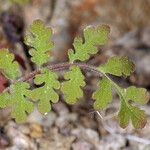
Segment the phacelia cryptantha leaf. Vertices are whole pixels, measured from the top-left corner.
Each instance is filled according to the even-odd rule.
[[[41,65],[47,62],[50,58],[50,52],[54,46],[53,42],[49,39],[52,38],[52,30],[51,28],[47,28],[41,20],[37,20],[33,22],[33,23],[30,27],[26,35],[25,39],[25,43],[31,47],[32,49],[28,52],[30,53],[32,57],[31,60],[38,65]]]

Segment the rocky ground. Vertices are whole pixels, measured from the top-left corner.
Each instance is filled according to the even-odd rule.
[[[36,19],[42,19],[45,23],[53,28],[55,34],[53,38],[55,45],[53,63],[67,61],[67,50],[70,48],[75,36],[80,35],[85,26],[89,25],[108,24],[111,28],[110,40],[107,46],[101,47],[98,55],[92,57],[88,62],[93,65],[98,65],[105,62],[107,58],[116,55],[127,55],[133,60],[136,65],[136,71],[131,77],[126,79],[118,78],[113,79],[123,86],[134,85],[145,87],[150,91],[150,29],[149,25],[150,9],[149,11],[150,2],[147,0],[133,0],[128,3],[125,1],[114,0],[110,1],[98,0],[35,0],[23,5],[15,5],[7,1],[0,0],[0,13],[5,12],[14,19],[18,23],[15,27],[21,26],[22,28],[19,37],[24,36],[23,30],[25,31],[28,26]],[[147,112],[148,122],[145,128],[141,130],[136,130],[130,125],[127,129],[122,129],[118,126],[117,119],[117,113],[119,105],[119,99],[114,91],[114,99],[113,103],[109,105],[109,108],[103,111],[95,111],[92,107],[91,93],[96,89],[97,77],[89,73],[86,73],[87,79],[86,81],[88,85],[85,89],[85,95],[76,105],[72,106],[66,104],[63,100],[62,96],[60,96],[60,102],[54,105],[51,112],[42,116],[36,109],[29,117],[25,124],[18,124],[13,120],[10,117],[9,109],[0,110],[0,150],[150,150],[150,105],[148,104],[142,108]],[[4,30],[4,26],[12,27],[7,20],[1,21],[0,28],[0,48],[7,47],[16,55],[22,67],[22,71],[25,75],[29,73],[31,69],[25,56],[25,50],[20,41],[13,41],[19,36],[14,36],[11,39]],[[2,83],[7,84],[6,79],[0,74],[0,92],[5,88]]]

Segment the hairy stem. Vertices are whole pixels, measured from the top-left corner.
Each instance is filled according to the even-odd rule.
[[[97,69],[95,66],[90,65],[83,63],[61,63],[57,64],[47,65],[42,68],[39,69],[32,72],[26,76],[22,77],[15,81],[12,82],[14,83],[20,81],[27,81],[33,78],[35,75],[40,74],[41,70],[44,68],[48,68],[49,70],[56,71],[60,71],[64,70],[69,69],[69,67],[76,65],[77,66],[84,70],[90,71],[95,73],[96,74],[101,77],[102,75],[103,74],[99,71]]]
[[[104,74],[98,70],[97,69],[95,66],[84,63],[69,63],[65,62],[65,63],[54,64],[50,65],[46,65],[43,67],[41,67],[41,68],[30,73],[26,76],[24,76],[20,78],[16,79],[18,80],[14,80],[10,83],[14,84],[19,81],[28,81],[33,78],[38,74],[40,74],[42,69],[45,68],[47,68],[52,71],[60,71],[64,70],[69,69],[69,67],[76,65],[77,66],[84,70],[86,70],[92,72],[96,74],[100,77]],[[5,89],[4,92],[9,91],[9,87]]]

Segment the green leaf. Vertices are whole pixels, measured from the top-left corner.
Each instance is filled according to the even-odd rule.
[[[97,91],[93,94],[93,99],[94,99],[96,100],[94,104],[94,108],[97,109],[102,109],[106,108],[107,105],[112,101],[112,97],[111,84],[109,80],[105,77],[103,77],[102,80],[99,81],[98,86],[99,87]]]
[[[72,104],[76,103],[77,100],[83,96],[83,92],[81,88],[82,87],[86,86],[85,85],[84,77],[79,67],[75,66],[71,66],[69,72],[65,73],[64,78],[68,81],[63,82],[61,87],[61,91],[62,91],[64,95],[64,99],[65,99],[67,103]]]
[[[32,25],[31,25],[27,34],[25,38],[25,43],[33,48],[29,51],[32,57],[31,60],[37,64],[37,65],[41,65],[47,62],[49,59],[51,49],[55,46],[53,44],[50,40],[51,37],[52,39],[52,29],[50,28],[45,27],[44,23],[40,20],[35,20],[37,21],[34,21]]]
[[[129,110],[126,104],[123,99],[122,100],[120,96],[121,101],[121,105],[118,116],[120,126],[123,128],[126,128],[128,126],[132,113],[130,115],[130,108]]]
[[[54,103],[58,102],[59,98],[58,94],[55,91],[55,90],[60,88],[60,84],[58,80],[58,76],[53,72],[52,72],[45,68],[45,69],[42,70],[41,74],[37,75],[36,76],[34,80],[34,83],[37,85],[45,84],[39,88],[37,88],[31,91],[30,95],[28,96],[34,100],[39,101],[38,104],[38,108],[40,112],[44,114],[44,113],[49,112],[51,108],[50,101]]]
[[[27,112],[28,114],[31,113],[33,111],[34,107],[32,102],[28,101],[26,97],[30,91],[27,89],[30,87],[28,83],[22,82],[18,82],[10,86],[10,95],[7,93],[2,93],[1,97],[0,95],[0,100],[1,102],[0,107],[11,106],[12,108],[11,116],[16,119],[17,122],[23,122],[25,121],[27,117]]]
[[[5,76],[10,79],[14,79],[19,76],[20,76],[19,67],[18,63],[15,61],[14,60],[14,55],[10,53],[8,49],[0,49],[0,68]]]
[[[142,110],[137,107],[127,104],[122,100],[121,105],[121,107],[118,115],[119,119],[120,125],[122,128],[126,128],[128,125],[131,118],[132,123],[134,127],[134,128],[139,129],[144,128],[145,124],[146,126],[147,121],[146,116],[144,110]]]
[[[99,70],[104,72],[105,73],[109,73],[113,75],[119,76],[126,75],[124,76],[129,76],[134,70],[134,66],[133,62],[128,59],[128,57],[124,56],[119,57],[117,56],[110,58],[106,64],[99,67]]]
[[[125,128],[129,124],[130,118],[134,127],[134,128],[138,129],[139,128],[143,128],[145,125],[147,121],[146,116],[144,110],[139,109],[138,107],[134,106],[129,103],[129,100],[131,100],[137,103],[142,104],[146,104],[148,102],[149,96],[145,89],[141,88],[137,88],[133,86],[131,86],[123,91],[122,94],[124,96],[120,96],[121,102],[121,107],[118,115],[120,124],[121,127]]]
[[[129,100],[133,100],[135,102],[139,102],[137,103],[144,105],[142,104],[146,104],[149,100],[149,95],[146,89],[142,88],[138,88],[134,86],[131,86],[127,88],[126,93],[126,97],[125,98]]]
[[[9,96],[8,92],[2,92],[4,93],[0,93],[0,108],[5,108],[7,105],[7,101],[10,100],[10,94]]]
[[[76,60],[79,60],[84,61],[88,59],[89,59],[90,55],[92,54],[96,54],[98,50],[97,50],[96,46],[98,45],[102,45],[106,44],[106,43],[108,39],[108,35],[110,31],[110,28],[106,25],[101,25],[103,26],[93,27],[87,27],[84,31],[84,41],[83,43],[83,39],[79,37],[75,38],[74,41],[73,45],[75,50],[75,53],[72,49],[68,51],[68,54],[70,62],[72,62]]]

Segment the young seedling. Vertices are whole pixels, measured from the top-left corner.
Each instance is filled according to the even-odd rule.
[[[14,56],[6,49],[0,49],[0,68],[4,76],[11,80],[11,85],[7,88],[0,95],[0,107],[3,108],[7,107],[11,107],[11,116],[16,119],[17,122],[24,122],[26,119],[28,114],[34,110],[34,102],[38,102],[38,109],[43,115],[51,110],[51,103],[57,103],[59,99],[59,95],[56,91],[59,89],[63,93],[65,101],[69,104],[75,104],[83,95],[82,86],[83,88],[86,84],[84,80],[85,78],[81,70],[86,70],[97,74],[100,78],[98,85],[98,89],[94,92],[92,98],[95,100],[94,107],[97,110],[106,108],[108,104],[112,102],[112,88],[114,88],[118,94],[120,98],[120,107],[118,115],[119,123],[122,128],[126,128],[129,123],[131,119],[134,128],[143,128],[146,123],[146,117],[145,112],[136,106],[132,105],[129,100],[142,105],[147,103],[149,99],[148,92],[143,88],[138,88],[134,86],[131,86],[127,88],[122,88],[112,80],[109,76],[109,74],[116,76],[128,76],[133,72],[135,68],[133,62],[129,60],[126,56],[117,56],[110,58],[106,64],[96,67],[83,62],[86,61],[90,58],[90,55],[95,55],[98,51],[96,47],[98,45],[103,45],[107,43],[110,30],[108,26],[104,25],[96,27],[87,27],[84,31],[84,40],[80,37],[75,38],[73,44],[74,50],[72,49],[68,50],[68,54],[69,60],[68,62],[51,65],[44,65],[49,61],[50,57],[50,53],[54,46],[53,42],[49,40],[52,36],[52,29],[45,27],[44,23],[40,20],[36,20],[30,27],[25,38],[25,43],[31,47],[30,53],[32,62],[39,66],[39,69],[32,72],[25,77],[21,77],[21,72],[19,71],[19,67],[18,63],[14,60]],[[66,70],[64,77],[65,81],[61,83],[58,78],[56,71]],[[35,86],[36,88],[32,89],[28,81],[34,78],[34,84],[39,86]]]

